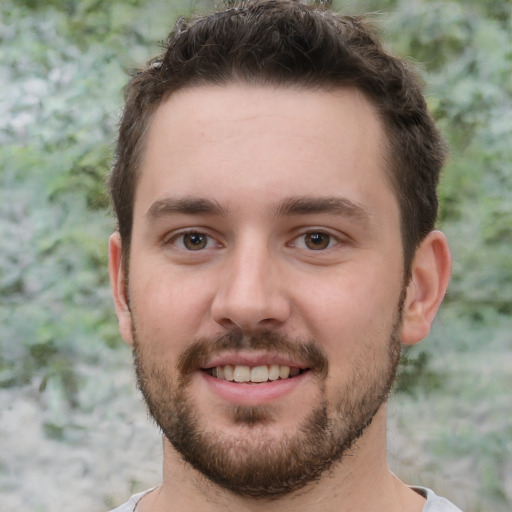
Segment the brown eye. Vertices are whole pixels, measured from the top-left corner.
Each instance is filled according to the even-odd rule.
[[[208,244],[208,236],[204,234],[200,233],[187,233],[182,236],[183,246],[187,249],[192,251],[199,250],[206,248]]]
[[[325,249],[330,246],[331,238],[329,234],[318,232],[316,233],[308,233],[304,235],[304,242],[307,248],[313,250],[320,250]]]

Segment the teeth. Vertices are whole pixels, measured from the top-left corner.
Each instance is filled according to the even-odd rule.
[[[228,381],[233,381],[234,379],[234,370],[233,366],[229,365],[225,365],[224,367],[220,367],[223,372],[224,375],[223,378]]]
[[[218,366],[211,369],[211,376],[228,381],[262,383],[260,382],[274,381],[280,379],[285,379],[299,375],[302,371],[296,367],[273,365],[264,365],[255,367],[251,367],[244,365],[227,365],[223,366]]]
[[[279,379],[280,373],[279,369],[279,365],[271,365],[269,368],[269,380],[273,381]]]
[[[300,371],[300,369],[296,367],[292,367],[294,368],[290,368],[289,375],[291,377],[293,377],[299,375]]]
[[[269,375],[269,371],[267,365],[263,366],[254,367],[251,369],[250,378],[251,382],[266,382],[268,379]]]
[[[290,368],[287,366],[280,366],[279,369],[279,375],[281,379],[285,379],[289,377],[290,372]]]
[[[248,366],[236,365],[234,369],[234,381],[237,382],[246,382],[250,381],[251,376],[251,372],[249,367]]]

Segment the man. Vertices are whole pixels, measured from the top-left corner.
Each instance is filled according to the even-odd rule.
[[[164,469],[162,486],[136,496],[116,510],[141,512],[246,510],[257,511],[457,511],[456,507],[427,489],[409,487],[390,472],[386,460],[386,401],[396,373],[402,343],[415,344],[426,336],[446,290],[450,274],[450,256],[445,236],[434,228],[437,211],[436,187],[446,148],[429,114],[415,75],[404,62],[388,54],[362,20],[337,15],[325,9],[285,0],[246,3],[189,22],[180,20],[169,37],[164,54],[154,59],[129,83],[110,186],[119,229],[110,239],[111,281],[122,338],[133,347],[138,382],[150,412],[164,434]]]

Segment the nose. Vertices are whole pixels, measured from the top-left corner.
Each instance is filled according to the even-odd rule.
[[[270,249],[263,244],[259,247],[254,242],[240,245],[224,263],[224,267],[218,277],[218,286],[211,307],[211,313],[214,320],[225,328],[230,329],[236,326],[244,332],[253,332],[258,329],[279,327],[288,320],[291,310],[289,299],[285,291],[285,284],[282,273],[276,260],[272,255]]]

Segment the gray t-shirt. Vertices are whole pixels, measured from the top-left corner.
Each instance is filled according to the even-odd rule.
[[[460,509],[444,498],[437,496],[432,490],[422,487],[413,487],[413,489],[426,498],[426,502],[422,512],[462,512]],[[152,489],[133,495],[128,502],[109,512],[135,512],[137,504],[143,496],[152,491]]]
[[[426,502],[422,512],[462,512],[459,508],[446,499],[438,496],[431,490],[423,487],[414,486],[411,488],[426,498]]]

